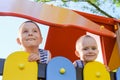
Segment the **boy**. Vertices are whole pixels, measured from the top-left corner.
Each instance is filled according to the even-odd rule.
[[[83,68],[85,64],[91,61],[93,61],[97,58],[99,51],[98,49],[96,40],[92,37],[88,35],[83,35],[83,36],[79,38],[76,42],[76,51],[75,52],[76,56],[80,58],[82,60],[77,60],[73,62],[75,63],[73,63],[75,67]]]
[[[41,32],[39,27],[35,22],[31,21],[27,21],[23,23],[19,28],[19,34],[18,32],[19,35],[17,39],[18,44],[22,45],[24,50],[25,51],[31,54],[29,55],[28,60],[29,61],[36,61],[40,63],[48,63],[51,58],[51,55],[49,51],[47,50],[39,49],[39,46],[42,42],[42,37]]]

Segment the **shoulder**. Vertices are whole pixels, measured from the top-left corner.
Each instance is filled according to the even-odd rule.
[[[73,63],[81,62],[81,60],[75,60]]]
[[[72,63],[74,64],[78,64],[76,63],[81,61],[82,60],[76,60]]]
[[[42,53],[49,53],[49,50],[41,49],[39,49],[39,52]]]
[[[51,59],[51,54],[49,50],[41,49],[39,49],[40,54],[46,56]]]
[[[82,61],[80,60],[75,60],[73,63],[74,66],[76,67],[83,68],[84,66]]]
[[[40,52],[46,51],[48,50],[43,49],[39,49]]]
[[[43,49],[39,49],[40,56],[41,58],[41,62],[46,63],[48,63],[50,61],[51,57],[50,51],[48,50]]]

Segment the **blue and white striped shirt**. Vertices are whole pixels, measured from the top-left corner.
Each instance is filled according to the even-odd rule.
[[[74,62],[75,65],[76,63],[75,67],[80,68],[84,68],[84,65],[82,60],[77,60],[75,61]]]
[[[50,54],[48,50],[40,49],[39,48],[40,58],[40,63],[48,63]]]

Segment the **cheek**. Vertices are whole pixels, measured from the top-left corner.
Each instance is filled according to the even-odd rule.
[[[25,41],[25,38],[23,37],[21,37],[20,41],[23,42]]]
[[[20,39],[20,42],[23,46],[25,43],[26,39],[23,35]]]
[[[86,56],[85,58],[85,54],[80,54],[80,58],[81,60],[85,60]]]
[[[38,41],[39,39],[39,43],[42,43],[42,37],[39,37]]]
[[[84,53],[83,58],[85,59],[87,57]]]
[[[98,49],[95,53],[96,53],[97,56],[99,53]]]
[[[79,53],[80,57],[81,60],[85,60],[86,57],[85,57],[87,53],[87,51],[81,50],[79,50],[80,55]]]

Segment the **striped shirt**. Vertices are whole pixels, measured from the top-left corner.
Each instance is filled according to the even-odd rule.
[[[40,49],[39,48],[40,58],[40,63],[48,63],[50,54],[48,50]]]
[[[80,68],[84,68],[84,66],[83,61],[79,60],[75,60],[77,61],[73,61],[75,62],[73,63],[77,65],[74,67]]]

